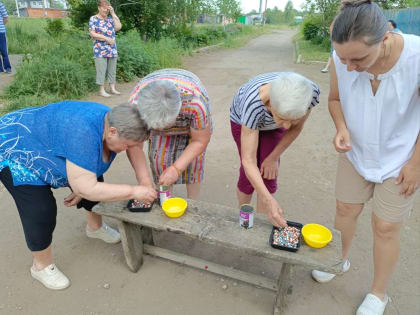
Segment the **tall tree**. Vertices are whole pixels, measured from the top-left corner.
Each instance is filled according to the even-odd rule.
[[[338,11],[338,8],[340,4],[340,0],[306,0],[306,5],[305,3],[306,10],[310,12],[311,13],[319,13],[323,16],[324,26],[327,30],[336,15]]]
[[[266,23],[269,24],[280,24],[284,23],[284,19],[283,12],[276,6],[272,9],[267,9],[266,14]]]
[[[295,15],[295,11],[293,6],[293,2],[290,0],[289,0],[286,5],[284,11],[284,18],[286,23],[289,23],[293,21]]]
[[[235,0],[217,0],[215,1],[219,14],[230,18],[234,21],[236,21],[241,15],[241,9],[239,1]]]

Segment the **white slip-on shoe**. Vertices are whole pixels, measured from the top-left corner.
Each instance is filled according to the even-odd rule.
[[[100,239],[107,243],[114,244],[119,243],[121,239],[120,237],[120,233],[106,224],[107,223],[103,223],[102,227],[97,230],[93,232],[89,230],[88,226],[86,226],[86,235],[91,238],[95,238]]]
[[[370,293],[366,295],[366,296],[362,303],[357,310],[356,315],[381,315],[383,314],[387,304],[389,300],[389,296],[385,295],[385,301],[383,301],[379,298],[373,294]]]
[[[311,274],[314,280],[318,281],[316,282],[325,283],[330,281],[337,275],[330,273],[324,272],[316,270],[312,270],[312,272]],[[347,272],[350,268],[350,264],[349,260],[346,260],[343,265],[343,272]]]
[[[114,89],[115,90],[111,90],[111,93],[116,95],[120,95],[121,93],[118,91]]]
[[[37,272],[33,265],[30,269],[31,274],[33,278],[39,281],[46,287],[53,290],[61,290],[66,288],[70,286],[70,282],[68,278],[57,268],[55,264],[52,264]]]
[[[100,91],[99,94],[101,96],[107,98],[111,96],[111,95],[104,91]]]

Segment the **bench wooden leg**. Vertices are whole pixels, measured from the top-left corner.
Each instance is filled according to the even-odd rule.
[[[153,245],[154,245],[154,241],[152,231],[152,229],[148,227],[142,226],[141,229],[142,230],[143,242],[144,244]]]
[[[124,253],[126,260],[127,265],[132,272],[137,272],[141,266],[143,262],[143,239],[141,227],[137,225],[126,222],[120,221],[118,223],[120,235]]]
[[[291,294],[293,287],[292,283],[293,273],[293,265],[284,263],[283,262],[280,274],[278,280],[278,291],[275,300],[273,312],[274,315],[278,315],[283,314],[286,306],[286,295]]]

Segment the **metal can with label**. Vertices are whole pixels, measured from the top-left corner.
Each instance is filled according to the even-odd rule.
[[[171,186],[161,185],[159,187],[159,197],[160,205],[162,206],[165,201],[170,198],[171,198],[171,194],[170,187]]]
[[[247,204],[243,204],[240,208],[240,216],[239,220],[240,226],[247,229],[252,227],[253,226],[254,218],[254,209],[251,205]]]

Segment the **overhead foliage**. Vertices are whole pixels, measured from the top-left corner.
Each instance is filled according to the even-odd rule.
[[[176,37],[177,33],[184,30],[188,24],[192,27],[200,14],[204,13],[211,14],[220,14],[235,20],[241,14],[239,1],[235,0],[110,0],[115,11],[120,18],[123,26],[122,32],[135,28],[143,38],[157,40],[163,36]],[[97,12],[97,0],[69,0],[72,7],[70,16],[73,20],[73,24],[79,27],[86,27],[88,19]]]

